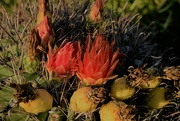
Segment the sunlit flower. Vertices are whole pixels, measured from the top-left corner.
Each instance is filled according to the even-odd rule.
[[[78,59],[78,68],[77,75],[80,80],[86,85],[99,85],[104,84],[110,79],[112,79],[116,77],[118,75],[111,75],[119,60],[118,59],[119,50],[115,50],[117,51],[113,53],[113,50],[114,42],[110,45],[108,41],[103,38],[103,35],[99,34],[93,43],[90,42],[90,36],[87,38],[85,47],[86,49],[84,55],[82,59]]]
[[[95,1],[92,6],[89,16],[90,19],[95,22],[100,21],[102,18],[102,12],[105,5],[105,0],[95,0]]]
[[[48,58],[46,65],[46,67],[48,71],[51,76],[60,77],[70,77],[74,75],[77,69],[77,61],[76,56],[78,56],[78,49],[80,48],[80,44],[79,43],[71,42],[67,42],[63,47],[61,46],[57,49],[52,50],[51,46],[49,46],[49,51],[47,56]]]

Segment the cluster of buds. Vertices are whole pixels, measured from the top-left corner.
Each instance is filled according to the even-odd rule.
[[[71,98],[69,107],[71,111],[80,113],[81,112],[89,112],[94,111],[98,104],[102,104],[107,98],[108,94],[102,85],[106,84],[107,81],[113,79],[117,77],[117,75],[113,75],[113,71],[116,67],[119,62],[119,49],[114,50],[115,40],[111,43],[105,38],[103,34],[97,34],[95,38],[88,34],[85,42],[85,46],[81,45],[80,41],[65,41],[68,39],[63,40],[60,45],[56,45],[55,40],[55,34],[51,26],[48,1],[46,0],[38,0],[39,8],[39,12],[37,16],[36,26],[33,30],[35,39],[32,38],[29,45],[31,47],[29,50],[30,54],[38,61],[36,56],[39,56],[40,50],[44,52],[43,54],[47,54],[47,59],[45,63],[45,67],[49,74],[51,79],[61,80],[65,79],[69,79],[73,76],[77,76],[84,87],[78,89],[73,93]],[[105,0],[95,0],[94,4],[93,4],[89,14],[89,19],[93,22],[97,22],[102,20],[102,11],[105,5]],[[30,61],[31,65],[27,67],[33,67],[33,61]],[[93,87],[97,87],[98,86],[100,87],[93,89]],[[31,72],[37,72],[37,68],[36,70]],[[41,62],[41,58],[38,58]],[[37,63],[35,66],[38,67]]]
[[[45,0],[38,0],[39,6],[39,12],[37,16],[37,22],[34,31],[37,34],[35,46],[31,49],[37,50],[38,49],[48,50],[47,54],[47,59],[45,65],[45,67],[49,74],[52,79],[56,79],[60,80],[65,79],[69,79],[73,76],[77,76],[84,87],[76,90],[72,95],[70,102],[70,109],[75,112],[89,112],[94,111],[98,104],[102,103],[106,100],[106,96],[107,92],[102,86],[109,80],[113,79],[117,77],[117,75],[113,75],[113,72],[119,62],[119,57],[120,53],[119,49],[114,50],[115,40],[111,43],[105,38],[103,34],[97,34],[94,39],[88,34],[83,47],[79,41],[66,41],[66,38],[60,45],[56,45],[55,40],[55,34],[50,24],[50,15],[48,9],[48,2]],[[102,20],[102,11],[106,2],[102,0],[95,0],[90,11],[89,18],[93,22],[97,22]],[[100,86],[100,88],[93,89],[92,85],[93,86]],[[35,51],[29,50],[33,52]]]
[[[47,56],[48,58],[46,65],[48,71],[51,76],[53,76],[53,72],[54,72],[56,77],[70,77],[74,75],[76,73],[77,77],[81,80],[84,85],[91,85],[91,86],[104,84],[109,80],[114,78],[118,76],[114,75],[111,75],[113,71],[118,63],[118,56],[119,52],[118,48],[115,53],[113,50],[114,42],[110,44],[109,43],[103,36],[102,34],[98,34],[93,43],[91,43],[91,37],[89,36],[87,37],[86,42],[85,48],[86,48],[84,53],[82,52],[82,48],[80,44],[80,42],[73,42],[75,41],[65,43],[65,44],[62,43],[58,49],[56,49],[52,50],[51,46],[49,44],[49,51]]]

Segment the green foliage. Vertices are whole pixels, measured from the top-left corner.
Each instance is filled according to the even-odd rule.
[[[166,31],[166,30],[170,25],[173,20],[172,19],[173,12],[177,12],[178,15],[178,12],[173,9],[175,5],[176,4],[180,4],[180,0],[107,0],[105,11],[113,10],[113,12],[118,13],[115,15],[118,15],[123,12],[125,13],[123,14],[131,13],[136,14],[137,12],[141,16],[142,20],[141,19],[142,24],[148,24],[156,19],[157,25],[159,27],[160,31]],[[12,10],[14,4],[15,5],[17,2],[17,0],[1,0],[2,5],[7,9],[10,11]],[[92,0],[90,1],[93,2]],[[162,17],[159,17],[160,16]]]
[[[123,12],[125,13],[123,14],[131,13],[135,14],[138,13],[142,18],[140,23],[147,24],[147,25],[153,21],[157,20],[156,21],[158,26],[160,27],[161,31],[162,31],[166,30],[173,20],[172,19],[172,13],[177,11],[172,10],[175,5],[176,4],[180,3],[180,0],[142,0],[129,0],[127,3],[127,0],[108,0],[106,5],[106,9],[109,10],[111,10],[112,9],[117,15]],[[161,17],[158,16],[160,15]],[[167,15],[164,15],[165,14]],[[165,16],[162,16],[163,15]]]
[[[2,3],[3,7],[5,7],[6,10],[11,11],[12,11],[13,6],[16,2],[17,4],[17,0],[1,0],[0,2],[0,6]]]
[[[137,14],[138,13],[141,19],[140,20],[140,26],[149,26],[152,22],[156,27],[156,31],[158,32],[154,38],[153,41],[161,45],[163,49],[164,48],[168,48],[171,47],[175,48],[173,50],[175,54],[179,57],[180,57],[180,52],[179,47],[177,43],[179,43],[179,36],[180,26],[179,22],[180,18],[180,9],[179,11],[180,5],[180,0],[107,0],[106,9],[106,11],[114,10],[112,11],[115,12],[114,16],[118,16],[121,14],[126,15],[130,13],[135,14]]]
[[[32,74],[36,72],[37,72],[37,71],[39,68],[40,62],[37,58],[33,59],[30,58],[32,57],[25,56],[24,59],[23,63],[25,71],[28,73]]]
[[[0,66],[0,78],[3,78],[13,75],[13,74],[8,68],[1,65]]]

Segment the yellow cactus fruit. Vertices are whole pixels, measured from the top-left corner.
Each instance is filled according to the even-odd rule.
[[[123,102],[119,101],[121,102],[110,101],[109,103],[102,105],[102,106],[99,111],[101,121],[133,121],[131,120],[135,117],[134,116],[131,112],[133,109],[134,108],[129,106],[128,108],[128,105]]]
[[[22,107],[25,111],[30,113],[37,114],[43,112],[45,112],[52,108],[53,100],[52,96],[45,90],[43,89],[36,89],[35,91],[37,92],[37,96],[34,100],[30,100],[27,102],[21,102],[19,103],[20,107]]]
[[[83,87],[78,89],[73,93],[73,94],[70,100],[70,110],[72,110],[72,111],[81,113],[82,112],[90,112],[94,110],[97,106],[99,104],[97,104],[92,100],[94,99],[92,99],[87,95],[90,93],[92,93],[90,92],[94,90],[90,87]]]
[[[148,89],[155,88],[161,83],[162,79],[160,76],[155,76],[153,77],[149,80],[146,82],[142,82],[139,86],[143,89]]]
[[[126,81],[126,77],[122,77],[117,79],[113,82],[113,83],[111,87],[110,92],[115,99],[120,100],[125,100],[132,97],[133,96],[135,92],[135,88],[131,87],[128,85],[127,85]]]
[[[141,89],[150,89],[155,88],[160,85],[161,81],[162,81],[162,77],[160,75],[159,70],[155,67],[152,66],[148,68],[145,68],[147,64],[143,65],[143,67],[133,68],[135,67],[131,66],[128,69],[129,73],[130,71],[129,78],[130,76],[130,81],[129,81],[131,86],[134,87],[139,87]]]
[[[161,83],[162,79],[161,75],[160,77],[157,69],[158,68],[152,67],[148,68],[144,71],[149,75],[150,75],[147,79],[147,81],[143,81],[139,86],[143,89],[148,89],[155,88]]]
[[[170,103],[170,100],[167,100],[165,97],[165,93],[166,93],[168,89],[163,87],[157,87],[151,91],[150,92],[147,97],[146,99],[147,103],[147,106],[151,109],[157,109],[161,108]]]

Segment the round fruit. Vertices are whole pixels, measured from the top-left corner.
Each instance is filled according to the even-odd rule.
[[[112,96],[118,100],[125,100],[133,96],[135,92],[135,88],[131,87],[128,85],[127,85],[126,81],[126,77],[122,77],[117,79],[113,82],[113,83],[111,87],[110,92],[112,95]]]
[[[73,94],[70,100],[70,109],[75,112],[88,112],[93,110],[97,107],[97,103],[96,105],[93,100],[92,100],[88,97],[88,93],[90,93],[93,89],[90,87],[83,87],[81,88],[76,90]]]
[[[141,83],[140,86],[142,89],[148,89],[155,88],[161,83],[162,79],[161,75],[160,77],[159,74],[158,69],[154,67],[150,67],[146,69],[145,72],[150,76],[146,79],[148,79],[148,81],[144,82]]]
[[[140,86],[142,89],[148,89],[155,88],[161,83],[162,79],[161,77],[157,76],[156,77],[152,77],[152,79],[151,79],[146,82],[141,83]]]
[[[34,100],[30,100],[26,103],[22,102],[19,103],[20,107],[22,107],[25,111],[30,113],[37,114],[43,112],[45,112],[52,108],[53,100],[52,96],[45,90],[43,89],[36,89],[38,95]]]
[[[121,102],[110,101],[109,103],[102,105],[102,106],[99,111],[101,121],[131,121],[134,117],[134,115],[130,112],[134,109],[133,108],[128,106],[128,105],[123,102],[119,101]]]
[[[150,92],[147,97],[146,99],[147,101],[147,106],[152,109],[157,109],[161,108],[170,103],[170,100],[167,100],[165,97],[165,93],[167,92],[167,88],[161,87],[157,87],[151,91]]]

